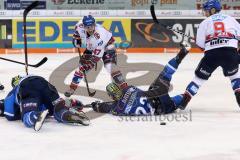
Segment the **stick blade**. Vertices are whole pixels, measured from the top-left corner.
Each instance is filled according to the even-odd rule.
[[[96,94],[96,91],[92,92],[91,93],[90,91],[89,96],[92,97]]]
[[[36,63],[36,67],[38,67],[45,63],[48,59],[49,58],[45,57],[37,64]]]
[[[28,65],[28,66],[37,68],[38,67],[44,64],[48,59],[47,57],[44,57],[40,62],[34,65]]]

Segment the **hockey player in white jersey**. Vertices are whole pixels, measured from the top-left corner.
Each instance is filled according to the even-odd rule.
[[[76,24],[75,32],[73,36],[73,45],[77,48],[84,47],[85,45],[86,49],[83,54],[80,62],[78,70],[75,73],[71,82],[69,90],[65,92],[65,97],[69,97],[73,94],[81,80],[84,76],[84,72],[87,72],[93,68],[100,59],[102,59],[105,67],[107,71],[111,74],[113,80],[120,88],[125,87],[126,83],[121,73],[116,64],[116,51],[114,43],[114,39],[111,32],[105,29],[105,28],[98,24],[96,24],[95,19],[90,15],[86,16],[84,16],[82,22],[81,21]]]
[[[196,94],[203,83],[207,81],[216,68],[220,66],[222,67],[224,76],[229,77],[231,81],[232,85],[237,101],[240,107],[240,78],[238,54],[237,50],[240,33],[240,25],[233,17],[220,13],[221,9],[221,3],[217,0],[209,0],[203,4],[203,12],[207,18],[202,22],[201,22],[197,31],[196,44],[205,52],[204,56],[200,62],[195,72],[195,76],[187,87],[185,92],[183,96],[183,100],[180,108],[184,109],[192,97]]]

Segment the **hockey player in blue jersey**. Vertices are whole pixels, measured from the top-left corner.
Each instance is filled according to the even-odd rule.
[[[177,56],[170,60],[163,70],[159,75],[155,81],[151,84],[148,91],[143,91],[138,88],[134,86],[127,86],[121,90],[119,86],[114,83],[110,83],[106,88],[108,95],[115,101],[109,102],[101,102],[103,103],[97,101],[92,103],[91,106],[94,111],[104,113],[111,113],[115,115],[126,115],[130,116],[145,115],[153,115],[166,114],[171,113],[175,111],[182,100],[182,94],[174,97],[170,97],[168,93],[169,88],[172,77],[179,65],[183,59],[188,53],[191,45],[185,42],[181,45],[181,49],[177,55]]]
[[[43,78],[44,77],[30,75],[25,77],[17,76],[12,79],[12,83],[13,89],[9,93],[5,99],[1,101],[0,106],[0,115],[5,116],[7,120],[11,121],[18,120],[22,120],[25,126],[30,128],[34,128],[36,131],[40,130],[42,125],[44,121],[47,116],[51,116],[53,115],[55,119],[59,122],[66,123],[71,123],[78,124],[89,125],[89,120],[83,112],[81,111],[83,107],[82,103],[80,101],[74,100],[69,99],[65,100],[60,97],[55,87]]]

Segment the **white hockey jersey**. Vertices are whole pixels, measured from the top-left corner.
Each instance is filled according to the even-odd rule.
[[[199,27],[197,31],[196,43],[198,46],[206,51],[217,48],[226,47],[231,47],[238,48],[238,40],[240,40],[240,24],[233,17],[219,13],[211,16],[206,19],[201,23],[200,23]]]
[[[75,29],[77,33],[80,37],[81,38],[82,46],[87,48],[88,50],[93,51],[93,55],[94,55],[101,58],[103,55],[106,49],[106,47],[109,42],[112,38],[112,33],[109,31],[105,29],[105,28],[98,24],[96,24],[95,31],[93,35],[89,36],[85,30],[83,25],[80,21],[78,24],[77,22]]]

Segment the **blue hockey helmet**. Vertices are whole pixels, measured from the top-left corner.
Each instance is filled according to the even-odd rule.
[[[206,11],[210,11],[213,7],[214,9],[215,7],[216,11],[221,11],[222,7],[221,8],[221,4],[219,0],[210,0],[206,1],[203,5],[203,9]]]
[[[93,16],[89,15],[88,16],[84,16],[82,22],[84,26],[91,26],[95,24],[95,20]]]

